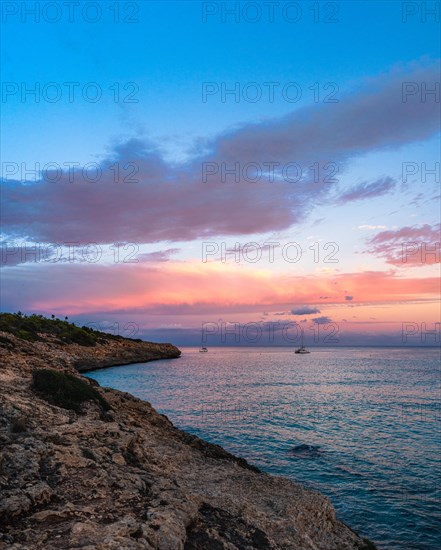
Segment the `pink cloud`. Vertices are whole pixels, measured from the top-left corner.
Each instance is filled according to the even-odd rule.
[[[408,226],[395,230],[384,231],[379,233],[368,241],[369,248],[368,253],[384,258],[387,263],[401,267],[412,267],[428,265],[440,263],[441,224],[433,225],[426,224],[422,226]]]
[[[157,263],[99,265],[64,264],[12,267],[4,270],[2,306],[7,309],[65,314],[69,315],[96,312],[133,313],[157,315],[217,315],[226,312],[252,312],[289,310],[294,302],[299,307],[313,303],[325,292],[329,296],[326,307],[332,304],[347,304],[343,290],[349,288],[357,298],[357,304],[399,303],[406,300],[429,301],[437,298],[439,294],[439,281],[437,277],[416,278],[401,277],[395,273],[372,272],[301,276],[297,275],[275,275],[269,272],[228,269],[216,263],[209,264],[170,262]],[[23,285],[31,278],[34,285]]]

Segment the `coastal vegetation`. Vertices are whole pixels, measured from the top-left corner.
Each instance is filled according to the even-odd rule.
[[[110,405],[90,383],[76,376],[52,369],[39,369],[32,372],[33,382],[33,389],[42,398],[51,404],[60,407],[73,410],[78,413],[82,412],[81,405],[86,401],[94,401],[98,403],[104,411],[110,410]]]
[[[0,331],[12,333],[19,338],[31,342],[44,341],[46,336],[54,336],[59,344],[70,344],[74,343],[79,345],[92,347],[99,343],[104,343],[108,340],[115,340],[122,339],[122,337],[115,335],[98,331],[86,326],[80,327],[69,321],[67,317],[63,320],[56,318],[53,314],[51,319],[38,314],[26,315],[20,312],[16,313],[0,313]],[[138,338],[136,341],[141,342]]]

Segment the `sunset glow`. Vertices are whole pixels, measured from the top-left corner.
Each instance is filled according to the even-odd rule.
[[[79,22],[75,33],[68,23],[22,25],[13,18],[5,28],[4,57],[14,59],[3,78],[8,84],[3,90],[4,124],[2,202],[2,310],[68,316],[73,322],[108,327],[135,324],[137,337],[162,339],[180,344],[198,344],[207,323],[246,323],[291,322],[310,326],[333,323],[339,328],[339,345],[402,345],[405,322],[419,325],[412,344],[439,345],[440,285],[439,52],[434,38],[439,30],[401,12],[399,3],[382,3],[381,18],[357,2],[342,2],[340,17],[351,21],[351,34],[360,38],[350,46],[339,25],[319,24],[308,16],[293,29],[283,17],[270,24],[236,24],[202,11],[206,3],[148,3],[141,5],[139,14],[151,21],[168,21],[165,34],[153,25],[147,42],[127,26],[101,21],[90,35],[88,21]],[[112,82],[87,52],[90,45],[105,50]],[[45,84],[57,82],[64,95],[57,101],[47,100]],[[103,92],[100,101],[89,101],[83,84],[93,82]],[[37,83],[38,97],[21,89],[16,82]],[[328,60],[315,41],[317,31],[332,53]],[[66,97],[66,82],[79,81],[78,95]],[[381,45],[371,42],[380,27],[388,28]],[[411,33],[404,50],[395,44],[403,32]],[[301,305],[319,313],[292,314]],[[40,45],[33,51],[23,46],[25,38]],[[106,38],[116,35],[115,45]]]

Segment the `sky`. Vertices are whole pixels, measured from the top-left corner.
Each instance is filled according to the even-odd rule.
[[[128,336],[187,345],[299,345],[301,331],[308,346],[397,345],[440,345],[440,339],[440,2],[346,1],[334,2],[2,2],[1,253],[1,310],[69,317],[72,322]]]

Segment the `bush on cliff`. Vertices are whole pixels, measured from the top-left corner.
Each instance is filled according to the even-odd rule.
[[[106,411],[111,408],[108,403],[93,386],[78,377],[51,369],[38,369],[33,372],[33,389],[44,399],[53,405],[73,410],[81,414],[81,404],[86,401],[95,401]]]
[[[83,346],[95,346],[99,338],[102,339],[105,335],[85,326],[81,328],[69,322],[58,319],[48,319],[40,315],[33,315],[27,316],[20,313],[15,314],[13,313],[4,313],[0,314],[0,330],[11,333],[24,340],[32,342],[41,340],[41,334],[56,336],[62,343],[76,343]]]

